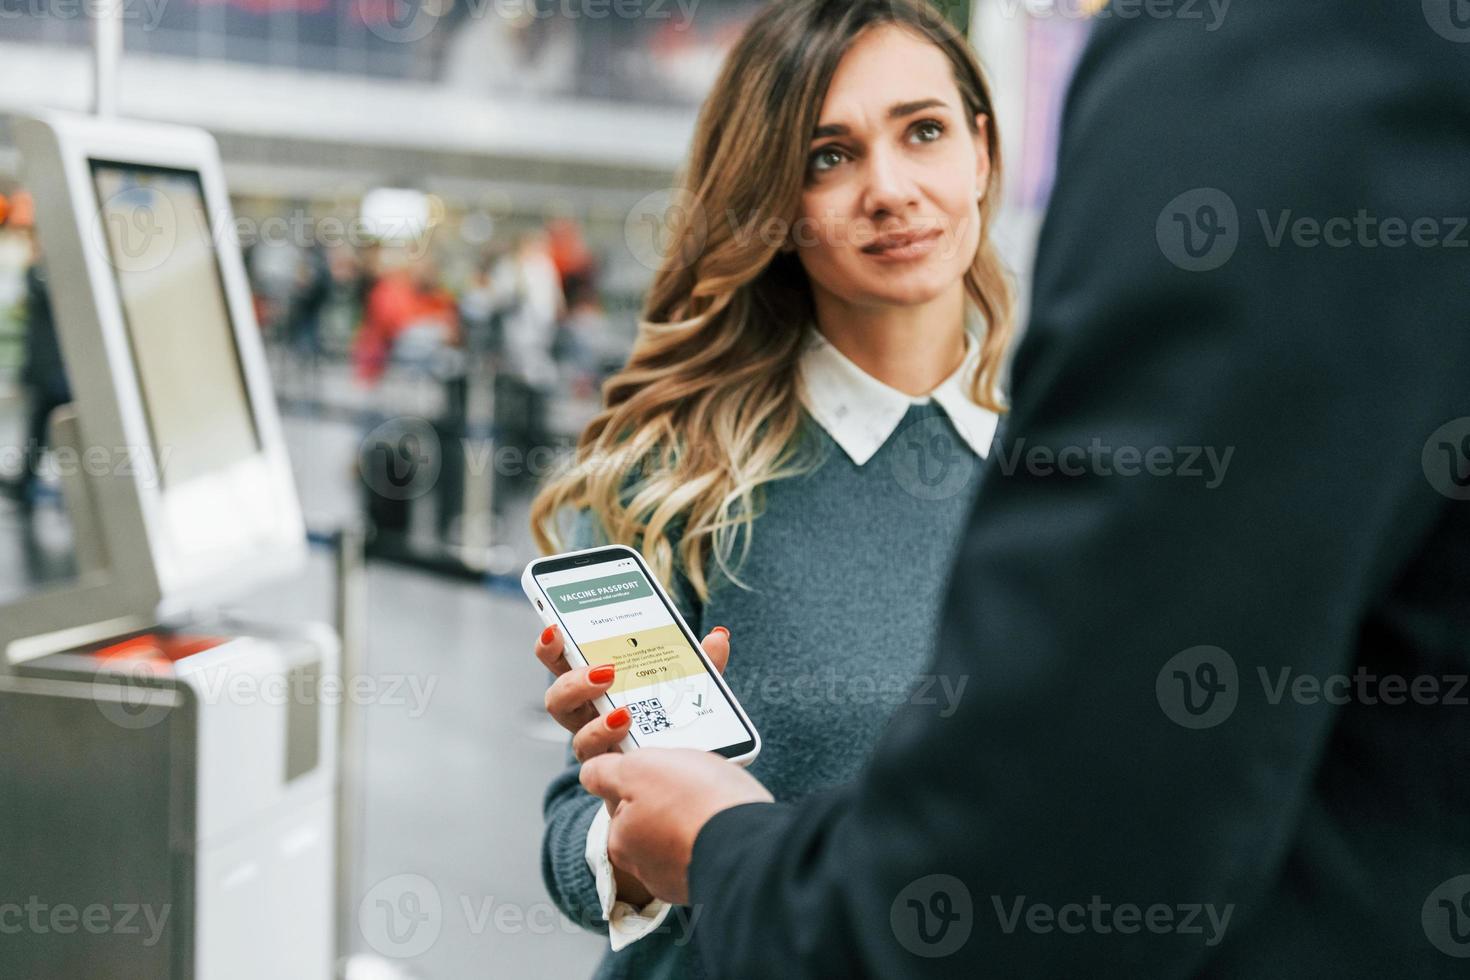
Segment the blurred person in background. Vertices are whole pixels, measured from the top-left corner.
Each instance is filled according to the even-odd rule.
[[[597,285],[597,263],[578,222],[570,218],[557,218],[548,223],[547,230],[550,253],[559,274],[567,311],[558,328],[552,352],[558,362],[566,365],[571,371],[570,388],[575,397],[585,397],[592,394],[605,349],[607,321],[598,298]]]
[[[493,242],[486,246],[459,297],[459,310],[467,351],[474,355],[498,360],[503,354],[504,320],[517,301],[514,264],[509,246],[501,242]]]
[[[290,340],[287,330],[287,321],[293,296],[299,288],[302,249],[295,243],[287,240],[258,237],[246,245],[243,254],[255,301],[258,321],[263,334],[283,348],[288,348]]]
[[[514,278],[514,304],[505,317],[504,334],[507,368],[532,388],[548,392],[558,380],[552,348],[566,307],[560,275],[552,255],[549,236],[542,230],[530,230],[517,235],[511,261]]]
[[[454,297],[441,285],[437,264],[430,255],[410,259],[405,265],[377,275],[366,300],[362,323],[354,341],[353,356],[358,381],[371,385],[377,383],[392,360],[422,367],[431,367],[438,354],[460,343],[458,313]]]
[[[568,311],[562,327],[562,358],[572,371],[570,383],[571,391],[575,397],[584,398],[594,394],[601,374],[610,354],[609,322],[595,289],[589,283],[568,294]]]
[[[358,298],[359,279],[361,272],[361,260],[358,250],[345,244],[327,248],[326,253],[330,282],[329,297],[322,314],[321,349],[324,354],[345,354],[350,348],[351,341],[361,321],[361,304]]]
[[[26,229],[32,256],[25,274],[24,357],[20,380],[27,397],[27,421],[22,470],[17,479],[5,485],[5,490],[25,512],[33,506],[40,467],[49,442],[49,418],[54,410],[70,401],[71,395],[62,352],[53,316],[43,255],[37,233],[29,217],[29,206],[16,207],[15,225]]]
[[[288,300],[284,324],[286,339],[290,351],[313,369],[322,351],[321,335],[323,314],[332,295],[334,280],[325,247],[319,242],[314,242],[299,250],[295,286]]]
[[[586,241],[579,223],[572,218],[562,217],[550,220],[546,226],[546,237],[548,251],[557,271],[568,306],[572,305],[574,297],[581,297],[595,290],[597,262]]]
[[[356,279],[354,288],[355,298],[359,310],[365,313],[369,297],[381,271],[382,257],[382,243],[374,238],[365,242],[358,251],[356,267]]]

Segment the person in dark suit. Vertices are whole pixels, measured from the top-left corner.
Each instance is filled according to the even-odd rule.
[[[700,752],[646,750],[588,760],[583,784],[616,804],[608,850],[656,894],[700,909],[699,942],[712,975],[735,977],[1464,977],[1470,952],[1470,332],[1470,177],[1470,25],[1449,2],[1328,1],[1235,5],[1213,32],[1198,20],[1132,8],[1099,20],[1067,99],[1056,189],[1039,244],[1031,322],[1015,359],[1013,416],[988,464],[954,568],[932,673],[968,679],[967,696],[948,718],[917,694],[897,713],[859,780],[796,805],[771,804],[748,773]]]

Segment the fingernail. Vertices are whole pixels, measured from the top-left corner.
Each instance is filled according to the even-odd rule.
[[[630,715],[629,710],[625,707],[621,707],[611,712],[606,716],[607,722],[609,728],[617,728],[622,727],[628,724],[630,720]]]
[[[588,676],[590,681],[595,684],[602,684],[609,683],[614,679],[615,673],[615,666],[610,664],[596,666],[590,670]]]
[[[717,626],[713,628],[713,632],[719,632],[724,634],[728,639],[730,632],[726,627],[722,626]]]
[[[541,635],[540,642],[544,645],[549,644],[555,636],[555,625],[546,627],[546,628]]]

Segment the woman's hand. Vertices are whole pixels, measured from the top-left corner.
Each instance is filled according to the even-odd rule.
[[[557,626],[549,626],[540,636],[535,646],[536,657],[557,676],[545,694],[545,709],[563,727],[573,734],[572,748],[579,762],[615,749],[627,734],[631,719],[627,708],[619,708],[600,718],[593,704],[614,684],[615,672],[612,664],[573,669],[565,659],[563,639]],[[702,642],[703,649],[718,671],[724,672],[730,650],[728,629],[717,627]]]
[[[617,709],[600,718],[592,702],[605,694],[616,678],[612,664],[573,669],[565,659],[563,639],[557,626],[549,626],[542,632],[535,646],[535,655],[556,677],[545,696],[546,711],[563,727],[573,734],[573,752],[580,763],[603,753],[618,751],[618,745],[627,734],[631,719],[627,707]],[[655,897],[641,881],[613,863],[617,899],[642,907]],[[702,642],[703,649],[716,669],[723,672],[730,653],[729,631],[717,626]]]

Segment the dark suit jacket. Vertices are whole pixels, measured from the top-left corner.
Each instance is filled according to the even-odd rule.
[[[1032,320],[1014,368],[1014,410],[1000,449],[991,456],[953,576],[933,671],[965,689],[955,712],[923,696],[900,708],[861,780],[798,806],[749,804],[717,815],[698,836],[689,880],[709,968],[724,977],[1461,977],[1470,975],[1470,820],[1470,487],[1470,155],[1470,44],[1450,40],[1470,10],[1414,0],[1238,1],[1214,33],[1195,19],[1114,16],[1099,22],[1067,100],[1058,181],[1039,247]]]

